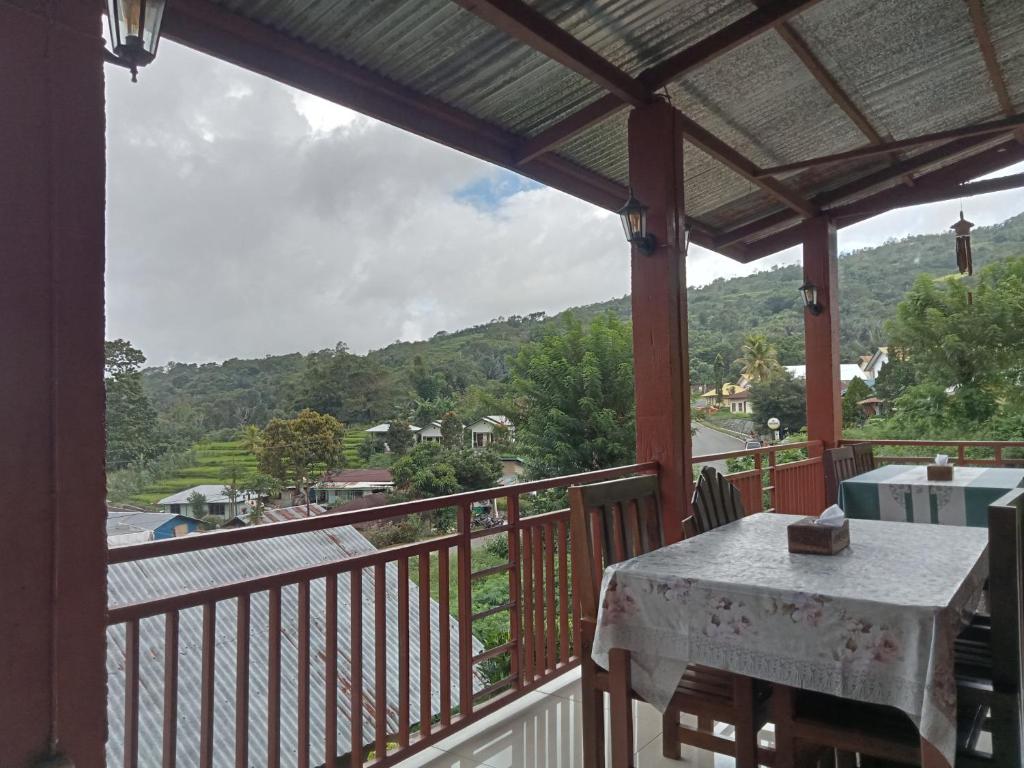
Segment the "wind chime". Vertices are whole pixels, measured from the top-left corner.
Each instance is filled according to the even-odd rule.
[[[955,233],[955,247],[957,266],[960,274],[969,276],[973,275],[973,267],[970,232],[974,224],[964,218],[962,209],[959,220],[950,227]],[[973,292],[968,289],[968,304],[973,304]]]

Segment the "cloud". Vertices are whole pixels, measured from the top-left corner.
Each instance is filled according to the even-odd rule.
[[[108,337],[128,337],[145,351],[151,363],[218,360],[332,347],[342,340],[356,352],[484,322],[497,316],[563,309],[628,293],[630,260],[614,215],[455,151],[168,42],[134,86],[122,70],[108,69],[108,251],[107,284]],[[873,242],[953,221],[945,210],[932,214],[898,212],[878,225],[863,224],[840,235],[843,246]],[[696,285],[799,257],[788,253],[746,266],[694,246],[688,264],[688,282]],[[1018,196],[1011,202],[984,208],[1003,218],[1024,208]],[[976,223],[988,223],[980,205],[967,209]]]

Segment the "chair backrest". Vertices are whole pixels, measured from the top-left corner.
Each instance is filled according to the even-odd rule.
[[[656,475],[646,475],[569,488],[571,540],[573,563],[574,597],[579,601],[584,640],[592,635],[597,616],[601,580],[606,566],[659,548],[666,544]]]
[[[857,474],[861,474],[875,469],[875,464],[872,445],[868,443],[860,443],[852,445],[855,466]]]
[[[843,446],[836,448],[825,450],[823,461],[826,487],[826,500],[828,504],[837,504],[840,482],[858,474],[856,467],[852,446]]]
[[[992,684],[995,695],[992,704],[993,738],[993,762],[997,765],[1021,765],[1021,695],[1024,684],[1021,658],[1024,653],[1021,628],[1021,608],[1024,590],[1024,490],[1018,489],[1005,495],[990,506],[988,511],[989,551],[989,586],[988,599],[991,621]]]
[[[695,520],[699,532],[705,532],[734,521],[746,515],[740,491],[712,466],[705,466],[701,469],[694,493],[692,503]]]

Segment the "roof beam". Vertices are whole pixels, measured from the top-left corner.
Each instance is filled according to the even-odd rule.
[[[895,208],[938,202],[1024,187],[1024,172],[985,180],[959,183],[955,182],[937,183],[927,186],[919,186],[914,189],[900,189],[900,195],[893,194],[886,199],[883,208],[880,201],[872,198],[848,204],[830,211],[829,215],[839,222],[846,218],[858,218],[867,215],[876,215]]]
[[[756,185],[802,216],[811,217],[817,215],[818,210],[814,205],[778,181],[766,178],[760,174],[760,170],[753,162],[685,116],[681,116],[684,137],[690,142],[724,164],[735,172]]]
[[[989,141],[987,136],[957,140],[900,161],[891,166],[867,175],[836,188],[817,194],[810,199],[812,203],[822,208],[882,185],[890,183],[896,179],[972,149]],[[797,220],[797,216],[789,210],[782,210],[723,233],[716,242],[717,247],[728,247],[736,243],[752,239],[778,226]]]
[[[923,135],[916,137],[874,145],[822,156],[759,170],[760,175],[773,176],[801,169],[870,157],[912,147],[960,138],[1010,132],[1024,125],[1024,114],[1002,119]]]
[[[952,183],[961,183],[973,178],[994,172],[1024,159],[1024,146],[1011,140],[917,178],[917,186],[926,189]],[[803,231],[802,223],[795,225],[762,239],[748,246],[745,255],[737,257],[740,261],[749,262],[777,252],[800,243]],[[901,196],[914,192],[903,187],[890,187],[858,203],[865,208],[873,208],[875,212],[844,216],[837,222],[841,228],[872,217],[877,213],[897,206]]]
[[[977,42],[987,70],[992,87],[996,95],[1003,114],[1009,117],[1016,113],[1008,91],[1004,75],[998,60],[981,0],[967,0],[968,9]],[[1018,141],[1024,142],[1024,129],[1020,129],[1016,133]]]
[[[730,51],[773,27],[776,23],[791,18],[820,0],[767,0],[763,6],[689,47],[639,74],[635,79],[653,93],[672,81]],[[608,94],[582,110],[548,127],[524,143],[517,152],[519,162],[526,162],[553,149],[592,125],[611,115],[623,106],[623,100],[612,94]]]
[[[597,84],[623,102],[636,106],[642,106],[650,100],[651,94],[649,89],[598,54],[555,23],[520,0],[453,0],[461,7],[505,33]]]
[[[161,33],[169,39],[413,133],[529,177],[544,184],[608,210],[616,211],[628,195],[624,185],[553,154],[521,165],[514,162],[514,150],[524,139],[432,97],[425,96],[361,67],[309,46],[291,37],[204,0],[176,0],[166,9]],[[717,231],[692,218],[692,242],[705,247],[712,248]],[[742,257],[742,245],[722,252],[735,258]]]

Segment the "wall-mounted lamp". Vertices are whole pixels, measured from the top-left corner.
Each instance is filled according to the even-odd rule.
[[[654,252],[656,245],[656,239],[647,232],[647,213],[648,207],[639,201],[634,195],[632,188],[630,186],[628,199],[622,208],[617,212],[620,217],[627,240],[645,254],[650,255]]]
[[[106,60],[131,70],[133,83],[137,81],[137,68],[145,66],[155,58],[159,41],[162,18],[167,0],[107,0],[110,37],[112,52],[107,54]]]
[[[818,302],[818,288],[813,283],[805,282],[799,289],[803,298],[805,308],[813,315],[820,315],[823,310],[823,306]]]

